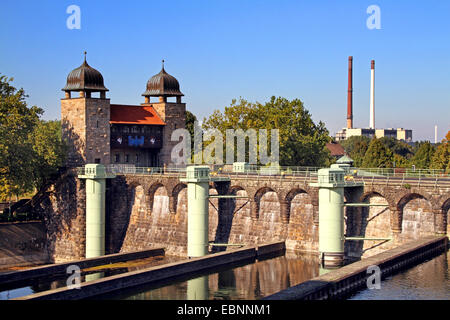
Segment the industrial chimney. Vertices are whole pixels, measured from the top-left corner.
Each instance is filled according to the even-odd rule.
[[[435,127],[435,137],[434,141],[435,139],[435,144],[437,144],[438,140],[438,136],[437,138],[438,134],[437,131],[438,129],[436,124]]]
[[[352,63],[353,57],[349,55],[348,62],[348,91],[347,112],[347,128],[351,129],[352,127],[353,129],[353,121],[352,102],[353,102],[352,97]]]
[[[371,81],[370,100],[370,127],[371,129],[375,129],[375,99],[374,95],[375,85],[374,83],[375,79],[375,69],[374,71],[375,62],[373,59],[371,62]]]

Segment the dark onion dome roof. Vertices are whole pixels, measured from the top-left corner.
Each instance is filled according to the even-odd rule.
[[[109,91],[104,85],[104,81],[103,77],[99,71],[95,69],[88,65],[86,61],[86,55],[83,64],[79,67],[71,71],[68,76],[66,86],[61,90],[66,91]]]
[[[150,78],[150,79],[147,83],[146,91],[141,96],[185,96],[181,93],[179,83],[176,78],[167,73],[164,68],[164,59],[163,64],[161,71],[157,74]]]

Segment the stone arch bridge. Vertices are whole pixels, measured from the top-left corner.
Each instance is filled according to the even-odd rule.
[[[252,177],[235,175],[227,182],[210,182],[210,194],[229,195],[239,195],[238,199],[210,199],[209,217],[210,241],[215,243],[242,244],[250,245],[270,241],[285,240],[287,249],[303,252],[317,253],[318,247],[318,189],[309,185],[312,181],[305,177],[260,176]],[[106,199],[106,237],[108,253],[131,251],[156,246],[164,246],[168,254],[185,255],[187,239],[187,211],[186,186],[177,175],[166,174],[150,175],[127,174],[108,180]],[[359,192],[352,192],[352,188],[345,188],[346,202],[365,202],[382,204],[386,207],[346,208],[346,236],[389,237],[394,241],[349,241],[345,248],[349,256],[368,256],[403,242],[431,234],[442,235],[448,232],[448,213],[450,206],[450,185],[426,184],[398,184],[384,181],[373,180],[365,182],[364,188]],[[83,181],[68,173],[48,193],[48,198],[40,205],[45,217],[50,241],[49,249],[56,262],[83,257],[85,238],[85,193]],[[217,250],[224,247],[213,247]]]

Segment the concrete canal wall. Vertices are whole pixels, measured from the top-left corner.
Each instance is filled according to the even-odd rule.
[[[108,255],[99,257],[73,261],[37,267],[25,270],[0,273],[0,286],[17,282],[21,282],[42,277],[66,274],[67,268],[72,265],[76,265],[81,269],[104,265],[132,260],[142,259],[150,257],[164,255],[165,253],[163,248],[157,248],[153,249],[133,252]]]
[[[64,300],[83,299],[145,284],[150,284],[161,281],[166,280],[193,275],[220,267],[240,262],[249,261],[254,261],[258,256],[258,252],[262,255],[272,254],[285,250],[284,243],[270,243],[254,247],[249,247],[222,252],[209,255],[203,257],[187,259],[182,261],[166,264],[142,270],[125,273],[93,281],[82,283],[80,289],[69,289],[65,287],[34,294],[16,299],[17,300]]]
[[[369,266],[378,266],[381,271],[381,275],[382,279],[401,270],[415,265],[428,258],[444,252],[448,249],[448,237],[427,237],[423,239],[413,241],[395,248],[329,272],[325,274],[267,297],[264,299],[271,300],[314,300],[337,299],[344,298],[362,288],[366,287],[368,277],[373,274],[367,272]]]
[[[50,263],[50,257],[47,248],[47,237],[45,224],[41,222],[22,222],[18,223],[0,223],[0,270],[12,267],[27,266],[46,263]]]

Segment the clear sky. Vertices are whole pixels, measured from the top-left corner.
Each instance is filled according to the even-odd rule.
[[[376,62],[376,128],[401,127],[413,129],[413,140],[434,140],[434,126],[438,125],[439,141],[450,128],[450,1],[374,0],[307,1],[259,0],[110,1],[50,0],[42,1],[0,0],[0,73],[15,78],[14,85],[25,89],[29,96],[28,102],[44,109],[46,119],[60,119],[60,105],[67,74],[82,63],[84,49],[88,52],[88,63],[103,74],[112,104],[141,104],[147,80],[160,71],[162,58],[166,60],[166,71],[179,80],[187,107],[200,119],[230,104],[232,99],[242,97],[251,101],[266,102],[271,95],[302,99],[315,121],[323,120],[332,135],[346,124],[347,78],[347,57],[353,55],[354,127],[369,127],[370,59]],[[368,5],[378,5],[381,12],[381,29],[370,30],[366,25]],[[73,4],[81,8],[81,29],[67,29],[66,22],[70,15],[65,10]]]

